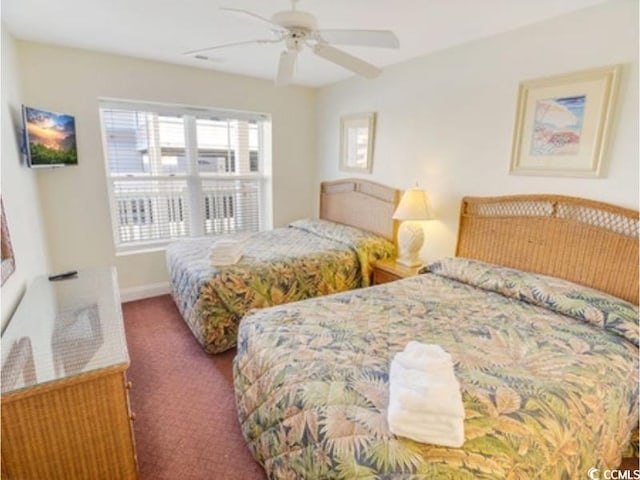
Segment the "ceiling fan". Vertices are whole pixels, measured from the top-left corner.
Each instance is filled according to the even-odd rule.
[[[336,48],[331,45],[347,45],[388,48],[399,48],[399,41],[395,34],[388,30],[319,29],[314,15],[296,9],[296,3],[300,0],[291,0],[292,4],[291,10],[278,12],[267,18],[246,10],[224,7],[221,10],[249,17],[269,25],[275,38],[242,41],[218,45],[186,52],[185,55],[201,59],[209,59],[205,53],[218,49],[243,45],[284,43],[285,50],[281,53],[275,82],[277,86],[283,86],[292,82],[298,54],[306,45],[314,54],[366,78],[373,78],[381,73],[379,68],[363,60]]]

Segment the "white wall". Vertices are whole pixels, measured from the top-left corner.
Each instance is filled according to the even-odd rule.
[[[271,113],[273,122],[273,220],[276,227],[295,219],[314,215],[315,127],[315,90],[308,88],[275,89],[273,82],[193,68],[87,51],[19,41],[18,47],[23,83],[24,102],[33,106],[76,115],[79,165],[72,168],[38,171],[38,181],[52,263],[55,271],[102,265],[115,265],[118,270],[120,286],[125,289],[161,283],[168,281],[163,252],[157,252],[116,257],[113,244],[98,111],[97,97],[107,97],[194,105]]]
[[[637,209],[639,200],[638,131],[638,0],[617,0],[541,23],[423,57],[386,69],[380,77],[372,81],[352,79],[322,89],[318,96],[318,179],[332,179],[351,176],[338,171],[339,139],[339,117],[345,114],[368,111],[377,111],[377,128],[372,175],[367,178],[404,189],[419,184],[428,191],[438,220],[426,224],[426,243],[422,253],[425,260],[429,261],[454,252],[460,198],[465,195],[495,195],[517,193],[556,193],[591,198]],[[592,179],[512,176],[508,174],[519,81],[617,63],[625,64],[619,92],[617,118],[606,160],[606,178]]]
[[[36,179],[33,171],[23,166],[19,149],[19,134],[21,127],[21,98],[20,79],[18,72],[15,42],[2,23],[1,54],[1,103],[1,191],[16,263],[16,270],[1,288],[1,325],[3,329],[21,298],[26,287],[35,276],[46,273],[49,268],[48,260],[43,232],[41,211]]]
[[[97,97],[111,97],[267,112],[273,114],[273,149],[274,223],[277,227],[297,218],[317,213],[319,181],[351,176],[338,171],[339,117],[344,114],[375,110],[378,114],[373,174],[367,178],[404,189],[418,183],[429,191],[438,220],[427,224],[427,243],[423,252],[426,261],[453,253],[459,203],[461,196],[545,192],[584,196],[638,209],[638,5],[636,0],[617,0],[592,8],[437,53],[385,69],[381,77],[372,81],[353,79],[318,90],[303,88],[275,89],[269,81],[125,57],[26,42],[15,42],[3,32],[2,71],[2,191],[18,258],[18,271],[2,289],[2,320],[7,319],[28,279],[49,270],[48,249],[52,271],[108,264],[117,266],[121,285],[125,289],[165,282],[167,278],[163,252],[116,257],[113,248],[97,106]],[[508,174],[518,83],[523,80],[615,63],[625,64],[605,178],[581,179],[513,176]],[[78,167],[34,172],[19,165],[15,130],[5,119],[18,123],[20,102],[76,115],[80,163]],[[21,82],[15,71],[18,62]]]

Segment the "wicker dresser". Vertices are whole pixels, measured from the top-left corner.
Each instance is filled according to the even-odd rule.
[[[29,288],[2,336],[1,465],[2,479],[137,479],[137,465],[128,396],[129,383],[126,379],[126,370],[129,364],[115,268],[97,268],[81,271],[76,278],[52,282],[45,277],[36,279]]]

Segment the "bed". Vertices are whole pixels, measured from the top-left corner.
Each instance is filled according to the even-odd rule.
[[[399,199],[400,191],[379,184],[362,180],[348,179],[321,183],[320,220],[298,220],[287,227],[251,234],[237,234],[229,236],[188,239],[173,243],[167,249],[167,262],[174,301],[194,336],[208,353],[219,353],[235,346],[238,322],[250,309],[266,307],[357,288],[369,285],[372,262],[395,255],[393,240],[396,228],[392,216]],[[243,256],[237,263],[226,266],[213,266],[208,257],[212,246],[222,238],[227,241],[230,237],[243,244]]]
[[[561,196],[527,195],[489,198],[463,198],[455,257],[435,262],[421,275],[382,285],[252,312],[241,321],[234,367],[234,383],[239,420],[249,448],[271,478],[488,478],[585,478],[589,469],[615,468],[630,451],[638,429],[638,212],[598,202]],[[460,385],[465,414],[465,444],[459,449],[416,442],[390,433],[386,418],[390,360],[411,340],[438,344],[451,354]]]

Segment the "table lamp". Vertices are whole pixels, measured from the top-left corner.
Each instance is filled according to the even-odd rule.
[[[394,213],[392,218],[402,222],[398,231],[398,239],[399,255],[396,262],[409,267],[414,267],[422,264],[419,253],[424,241],[424,233],[420,221],[429,220],[433,219],[426,193],[421,189],[417,187],[405,191],[397,208]]]

